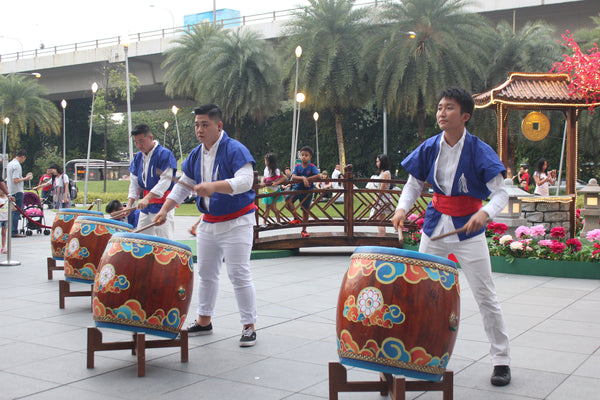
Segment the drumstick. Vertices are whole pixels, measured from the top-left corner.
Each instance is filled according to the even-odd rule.
[[[430,239],[431,241],[435,241],[451,235],[461,233],[465,231],[466,231],[467,227],[465,226],[463,226],[463,227],[437,236]]]
[[[129,214],[136,209],[132,207],[127,207],[120,210],[116,211],[115,211],[110,214],[111,218],[115,219],[119,219],[124,217]]]
[[[177,184],[180,184],[189,189],[193,191],[195,191],[195,190],[193,186],[184,182],[181,182],[179,179],[174,176],[172,176],[171,179],[171,181]],[[156,169],[156,173],[159,175],[161,175],[163,171],[157,168]]]
[[[139,233],[152,227],[157,225],[159,223],[157,222],[153,222],[143,227],[138,228],[133,231],[132,233]]]

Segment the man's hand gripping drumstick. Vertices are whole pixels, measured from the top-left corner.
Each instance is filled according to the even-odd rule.
[[[460,233],[465,231],[468,234],[479,230],[487,224],[489,216],[485,211],[481,210],[474,214],[464,226],[458,229],[431,238],[432,242],[451,235]],[[399,241],[403,242],[402,228],[406,219],[406,215],[404,209],[398,209],[392,218],[393,227],[398,230],[399,237]]]

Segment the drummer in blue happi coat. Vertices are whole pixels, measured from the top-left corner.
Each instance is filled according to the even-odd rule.
[[[136,209],[140,210],[138,227],[144,227],[152,223],[156,214],[161,208],[174,185],[172,179],[177,171],[177,162],[172,152],[162,146],[154,139],[149,126],[145,124],[140,124],[135,126],[131,133],[134,142],[139,151],[134,157],[129,169],[130,173],[130,182],[127,208],[133,207],[138,198]],[[146,229],[144,233],[173,240],[174,230],[174,209],[167,216],[166,223]],[[140,192],[143,192],[143,197],[139,200]]]

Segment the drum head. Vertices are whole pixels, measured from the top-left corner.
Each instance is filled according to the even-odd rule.
[[[402,249],[378,246],[360,246],[355,249],[354,253],[374,253],[391,255],[410,258],[418,259],[432,262],[437,263],[456,268],[456,263],[448,259],[441,257],[420,252]]]

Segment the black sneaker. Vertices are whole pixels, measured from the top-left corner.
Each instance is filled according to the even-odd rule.
[[[196,321],[186,329],[188,329],[188,336],[196,336],[212,334],[212,323],[209,323],[209,324],[205,326],[200,326]]]
[[[510,367],[505,365],[499,365],[494,367],[493,373],[490,380],[492,385],[497,386],[505,386],[510,383],[511,379]]]
[[[252,330],[252,327],[248,327],[243,330],[242,335],[240,339],[240,347],[250,347],[255,345],[256,341],[256,332]]]

